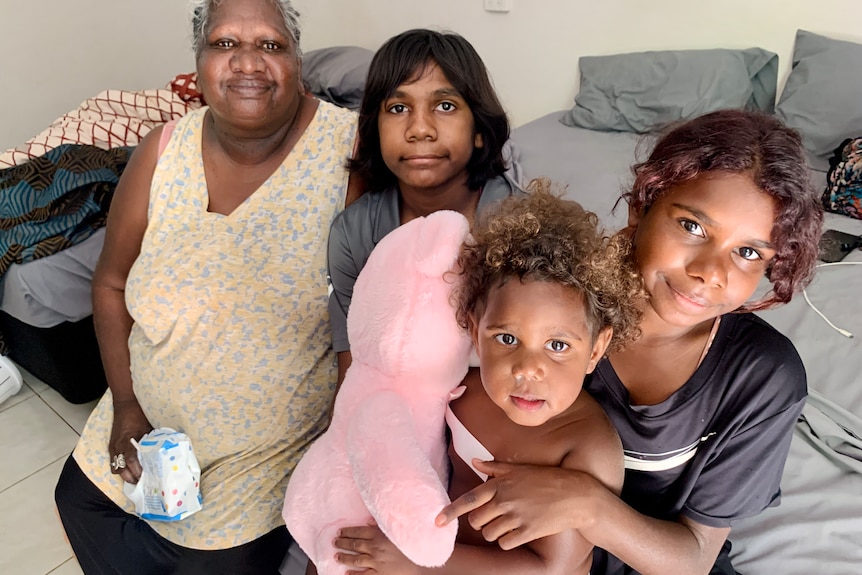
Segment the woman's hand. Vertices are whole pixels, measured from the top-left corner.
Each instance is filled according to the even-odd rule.
[[[355,569],[345,572],[349,575],[371,574],[382,575],[419,575],[421,570],[404,556],[388,539],[375,524],[366,526],[343,528],[333,543],[335,547],[344,551],[336,554],[336,560],[343,565]]]
[[[482,461],[473,459],[475,467],[491,477],[488,481],[463,495],[442,510],[436,519],[437,524],[442,526],[465,514],[470,525],[481,532],[488,542],[497,541],[501,549],[508,550],[537,539],[588,525],[595,516],[591,515],[596,487],[604,490],[600,483],[586,473],[561,468]]]
[[[113,464],[111,468],[112,473],[120,475],[125,482],[136,484],[141,475],[142,469],[137,456],[137,451],[131,442],[131,439],[139,440],[145,434],[153,429],[136,399],[128,399],[114,402],[114,416],[109,448],[109,458],[112,463],[118,455],[122,455],[126,466],[115,468]]]

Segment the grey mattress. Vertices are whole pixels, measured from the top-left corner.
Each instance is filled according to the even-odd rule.
[[[579,202],[585,209],[595,212],[608,229],[616,230],[625,226],[627,216],[626,207],[623,203],[614,211],[614,206],[622,191],[633,180],[630,169],[634,158],[648,152],[652,142],[650,138],[631,133],[615,132],[601,132],[565,126],[558,121],[563,112],[555,112],[528,123],[514,130],[512,137],[512,158],[521,170],[517,172],[522,181],[543,176],[566,189],[565,195]]]
[[[857,335],[852,339],[840,335],[811,309],[800,294],[789,304],[760,315],[792,340],[805,363],[811,395],[795,434],[783,477],[781,505],[732,527],[734,568],[746,575],[809,574],[845,575],[862,573],[862,304],[862,266],[844,265],[821,268],[808,291],[811,302],[838,326]],[[634,134],[598,132],[564,126],[558,120],[563,111],[549,114],[514,130],[512,155],[521,181],[544,175],[567,188],[566,195],[597,214],[608,229],[615,230],[626,225],[625,205],[611,211],[622,189],[631,182],[630,164],[646,155],[652,142]],[[825,227],[862,235],[862,221],[827,213]],[[825,173],[811,172],[818,187],[825,186]],[[862,251],[857,250],[843,261],[862,262]]]
[[[29,325],[41,328],[50,328],[65,322],[75,322],[92,315],[91,292],[91,280],[104,240],[105,229],[100,229],[86,240],[56,254],[24,264],[13,264],[3,277],[0,299],[0,310]]]

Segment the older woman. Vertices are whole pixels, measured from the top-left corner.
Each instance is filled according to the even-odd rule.
[[[356,116],[303,94],[297,15],[289,0],[197,0],[192,23],[199,81],[208,106],[143,139],[118,186],[107,227],[106,243],[93,282],[95,322],[110,388],[93,413],[57,484],[56,501],[67,535],[85,573],[276,573],[290,541],[280,515],[287,477],[307,446],[323,430],[336,376],[326,310],[326,240],[331,221],[345,202],[348,179],[344,166],[353,146]],[[202,470],[203,510],[177,522],[143,521],[122,491],[123,481],[134,484],[142,473],[131,441],[154,428],[171,427],[189,435]]]

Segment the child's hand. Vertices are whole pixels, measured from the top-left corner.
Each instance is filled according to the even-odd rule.
[[[333,543],[336,548],[346,551],[346,553],[336,553],[336,559],[340,564],[356,569],[346,571],[347,575],[420,575],[420,569],[406,558],[388,539],[377,526],[372,524],[368,526],[341,528],[339,535]]]
[[[581,472],[560,468],[481,461],[474,459],[473,464],[481,471],[492,477],[488,481],[463,495],[442,510],[436,519],[437,525],[444,525],[466,513],[469,524],[489,542],[497,541],[501,549],[508,550],[537,539],[562,532],[568,529],[577,529],[586,526],[590,520],[589,495],[592,486],[602,486],[589,475]]]

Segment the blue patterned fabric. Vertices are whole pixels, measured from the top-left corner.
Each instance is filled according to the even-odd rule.
[[[106,150],[94,146],[69,144],[60,146],[29,162],[0,171],[0,278],[4,275],[11,265],[24,263],[51,255],[85,240],[106,223],[108,209],[120,176],[134,148],[123,147]],[[0,355],[8,353],[8,346],[0,333]]]
[[[118,181],[133,148],[124,147],[107,150],[87,145],[63,145],[27,163],[0,171],[0,277],[14,263],[23,263],[50,255],[84,240],[105,224],[108,208]]]

